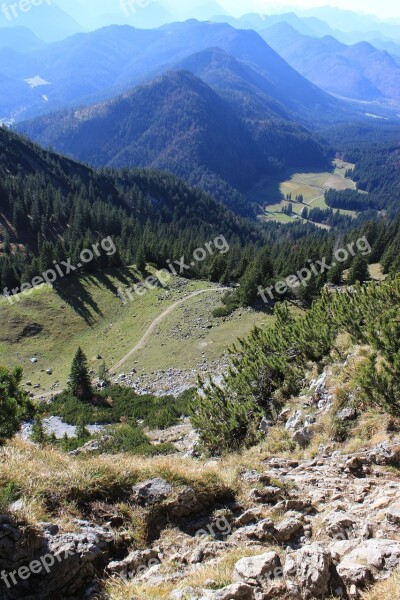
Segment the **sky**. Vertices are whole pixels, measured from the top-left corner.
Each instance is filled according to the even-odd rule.
[[[268,12],[279,12],[286,11],[289,5],[295,8],[309,8],[329,5],[356,12],[368,13],[376,15],[383,19],[394,18],[400,18],[400,4],[399,0],[311,0],[293,0],[287,1],[271,0],[219,0],[219,3],[232,13],[236,14],[245,12],[249,12],[249,9],[252,3],[256,10]]]

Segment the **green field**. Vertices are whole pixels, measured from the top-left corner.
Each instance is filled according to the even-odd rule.
[[[332,164],[332,172],[287,172],[283,178],[270,178],[260,183],[248,193],[248,198],[263,207],[264,213],[261,218],[266,221],[277,221],[285,223],[292,223],[294,219],[299,218],[304,207],[327,209],[324,197],[325,191],[332,189],[340,190],[349,189],[356,189],[355,182],[345,178],[346,169],[352,169],[355,165],[336,159]],[[289,216],[280,212],[289,203],[281,198],[285,198],[291,193],[294,216]],[[340,213],[352,216],[357,214],[353,211],[340,210]],[[304,200],[302,204],[295,202],[295,198],[301,194]]]
[[[40,384],[40,388],[33,390],[36,395],[49,391],[56,381],[61,389],[65,386],[72,359],[78,346],[82,347],[96,373],[102,360],[96,358],[99,354],[110,368],[123,358],[140,340],[154,320],[174,303],[196,291],[216,287],[206,281],[191,281],[175,278],[168,292],[160,288],[154,288],[142,297],[134,295],[134,301],[124,305],[116,295],[117,289],[129,283],[136,275],[133,269],[125,269],[123,273],[104,274],[63,280],[63,289],[59,292],[47,286],[11,305],[5,300],[0,301],[0,347],[1,363],[9,367],[19,365],[24,368],[24,381],[31,380],[33,385]],[[141,349],[125,363],[117,373],[124,372],[133,366],[149,374],[157,370],[172,367],[188,370],[199,367],[204,357],[209,361],[220,358],[227,348],[239,336],[248,334],[254,325],[266,320],[266,315],[251,311],[240,311],[226,319],[213,319],[212,312],[220,302],[223,291],[211,291],[195,297],[174,309],[151,335]],[[39,324],[43,329],[39,334],[32,336],[24,334],[25,327]],[[30,363],[33,357],[37,358],[37,364]],[[51,376],[46,373],[47,369],[53,370]]]

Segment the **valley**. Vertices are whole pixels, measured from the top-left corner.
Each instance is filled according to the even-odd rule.
[[[247,0],[106,0],[25,0],[0,7],[0,600],[396,600],[400,599],[400,11],[386,0],[370,0],[376,15],[322,5],[326,0],[313,0],[313,10],[299,0],[297,8]]]
[[[0,304],[0,353],[11,366],[23,365],[25,380],[33,383],[26,389],[39,397],[65,388],[72,358],[77,347],[81,346],[88,355],[90,367],[96,377],[103,361],[117,376],[135,369],[140,388],[149,388],[156,393],[169,392],[184,378],[187,387],[196,383],[197,373],[218,372],[224,367],[224,356],[229,346],[235,342],[238,336],[246,336],[255,325],[259,325],[270,317],[256,311],[243,310],[225,319],[215,319],[212,315],[224,292],[212,291],[184,300],[190,295],[216,286],[206,281],[192,281],[176,278],[167,291],[156,287],[143,296],[134,295],[134,300],[124,305],[116,293],[129,276],[134,277],[134,268],[123,272],[105,273],[99,278],[95,275],[82,278],[76,285],[74,281],[61,298],[55,290],[46,286],[40,290],[35,290],[30,297],[22,297],[11,305],[3,298]],[[175,302],[181,302],[151,333],[141,348],[135,354],[130,356],[118,368],[113,368],[140,340],[153,322]],[[155,381],[155,373],[169,369],[180,370],[170,382],[170,389],[165,376],[162,383]],[[79,286],[84,306],[77,306],[75,285]],[[32,365],[31,358],[36,358],[37,362]]]
[[[247,195],[248,199],[258,204],[264,208],[264,213],[260,218],[266,221],[276,221],[284,223],[289,223],[296,219],[301,218],[301,214],[305,207],[312,208],[329,209],[324,199],[324,193],[330,189],[339,190],[356,189],[355,183],[350,179],[346,178],[345,174],[348,169],[353,169],[355,165],[335,158],[332,165],[332,172],[297,172],[289,171],[284,176],[277,178],[268,178],[251,190]],[[292,203],[293,211],[292,215],[284,214],[281,209],[288,207],[290,201]],[[354,211],[339,209],[339,213],[353,217],[357,215]],[[303,202],[296,202],[297,196],[303,196]]]

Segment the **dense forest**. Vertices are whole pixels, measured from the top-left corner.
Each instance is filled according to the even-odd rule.
[[[165,267],[166,261],[189,255],[217,235],[223,235],[231,247],[229,253],[215,255],[212,260],[197,264],[186,276],[205,278],[225,284],[241,282],[240,290],[227,297],[221,315],[240,305],[251,305],[259,300],[258,287],[289,276],[322,257],[331,258],[334,251],[340,244],[366,235],[373,250],[367,260],[372,263],[381,261],[387,273],[398,269],[398,250],[400,244],[399,221],[383,214],[376,219],[376,213],[364,213],[361,220],[354,220],[333,210],[311,209],[308,219],[338,226],[331,233],[297,221],[289,225],[271,223],[262,225],[235,215],[207,194],[166,173],[152,170],[94,170],[50,152],[45,151],[5,129],[0,129],[0,229],[2,241],[2,252],[0,256],[0,287],[12,289],[68,257],[77,265],[81,251],[100,239],[111,235],[118,251],[111,256],[104,254],[80,269],[86,271],[136,264],[143,270],[147,262],[159,268]],[[300,292],[301,299],[310,302],[327,282],[343,284],[343,273],[355,259],[352,255],[346,263],[316,276]],[[376,194],[385,197],[386,175],[383,169],[382,189],[376,182]],[[336,193],[347,199],[348,192],[330,192],[327,197],[336,198]],[[289,289],[283,298],[292,295]]]

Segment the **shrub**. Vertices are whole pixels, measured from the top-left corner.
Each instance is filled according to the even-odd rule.
[[[34,407],[29,398],[28,394],[20,388],[23,372],[19,367],[11,371],[4,367],[0,367],[0,445],[5,443],[6,440],[12,437],[19,429],[22,420],[31,418],[34,414]]]

